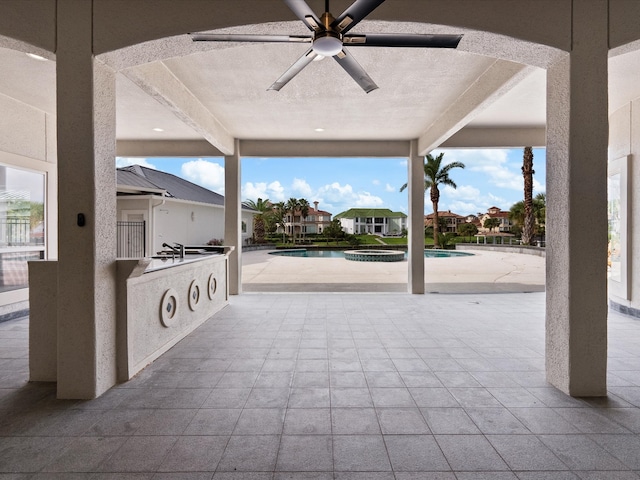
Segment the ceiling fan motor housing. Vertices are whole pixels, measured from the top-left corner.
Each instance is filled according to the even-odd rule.
[[[342,51],[343,45],[342,35],[332,30],[326,30],[315,34],[312,47],[315,53],[327,57],[336,55]]]

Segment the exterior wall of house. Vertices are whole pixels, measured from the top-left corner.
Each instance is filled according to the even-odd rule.
[[[0,166],[41,174],[43,178],[44,200],[44,252],[39,254],[40,246],[33,253],[34,258],[39,256],[49,259],[57,259],[57,173],[56,162],[57,158],[55,141],[56,135],[55,118],[48,113],[4,95],[0,95],[0,162]],[[16,315],[28,308],[28,289],[24,281],[25,288],[10,287],[5,291],[0,291],[0,317]],[[18,266],[20,277],[26,279],[27,266],[25,261]],[[0,254],[11,255],[11,247],[0,247]],[[4,178],[2,188],[12,189]],[[3,268],[8,268],[8,262],[4,262]]]
[[[621,232],[623,236],[620,240],[620,246],[610,242],[609,247],[611,254],[609,269],[609,298],[613,306],[636,316],[640,316],[640,249],[634,247],[640,244],[640,229],[630,227],[640,224],[640,197],[630,193],[637,191],[640,187],[640,99],[636,99],[613,113],[610,118],[609,179],[613,182],[612,174],[619,173],[627,195],[621,194],[626,203],[627,222],[622,224],[626,231]],[[610,207],[613,200],[610,196]],[[624,223],[624,217],[619,219]],[[613,186],[610,184],[610,193]]]
[[[118,220],[126,220],[127,212],[146,212],[147,230],[147,255],[151,255],[163,249],[162,244],[166,243],[170,244],[177,243],[196,245],[202,245],[213,239],[224,240],[224,207],[170,199],[164,199],[164,205],[161,198],[156,196],[133,197],[119,196],[118,201]],[[242,236],[245,241],[251,237],[253,217],[251,213],[242,211],[242,220],[247,227],[243,229]]]
[[[478,228],[479,232],[483,233],[487,233],[491,230],[484,227],[484,223],[487,219],[492,218],[499,218],[500,224],[497,228],[497,231],[507,233],[511,231],[511,223],[508,217],[505,216],[500,212],[493,211],[493,213],[489,212],[480,217],[480,225]],[[490,231],[496,232],[495,228]],[[498,213],[501,215],[496,215]]]
[[[385,233],[389,234],[400,233],[406,226],[406,218],[389,218],[388,229]]]
[[[224,240],[224,207],[217,207],[208,205],[174,201],[168,201],[162,206],[157,208],[155,219],[155,229],[154,244],[158,249],[162,249],[162,243],[180,243],[197,245],[204,244],[213,239]],[[247,226],[243,231],[243,239],[249,238],[252,225],[252,215],[243,212],[242,219]]]
[[[355,223],[355,219],[349,218],[340,218],[340,224],[342,228],[346,233],[350,234],[354,234]]]
[[[357,217],[355,218],[340,218],[340,222],[344,231],[350,234],[379,234],[381,235],[395,233],[400,233],[402,229],[406,227],[406,219],[402,217]]]

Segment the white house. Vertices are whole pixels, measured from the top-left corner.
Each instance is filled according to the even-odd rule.
[[[373,208],[369,209],[361,208],[352,208],[333,217],[339,219],[343,230],[351,234],[376,234],[380,235],[399,234],[406,228],[406,220],[407,216],[401,212],[393,212],[388,209],[379,209]]]
[[[212,240],[223,242],[224,230],[224,196],[171,174],[137,165],[117,169],[118,256],[131,257],[149,256],[163,249],[163,243],[171,244],[178,243],[189,245],[203,245]],[[255,211],[242,206],[242,235],[245,242],[251,235]]]

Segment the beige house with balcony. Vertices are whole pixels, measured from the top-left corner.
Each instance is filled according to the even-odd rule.
[[[488,209],[487,212],[479,217],[480,223],[478,229],[479,233],[488,233],[492,232],[505,233],[509,233],[511,229],[511,222],[509,218],[509,211],[503,211],[498,207],[493,206]],[[484,226],[484,222],[489,218],[494,218],[499,220],[500,224],[496,227],[490,230]]]
[[[438,215],[440,222],[445,221],[446,223],[446,228],[440,233],[458,233],[458,225],[466,222],[466,217],[457,214],[448,210],[446,211],[439,211]],[[424,216],[424,228],[430,227],[433,225],[434,215],[433,213]]]

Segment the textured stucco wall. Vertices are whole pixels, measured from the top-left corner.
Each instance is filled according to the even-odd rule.
[[[118,297],[118,381],[126,381],[208,319],[228,303],[227,276],[227,255],[210,256],[203,260],[127,278],[135,261],[118,261],[119,290]],[[177,301],[175,312],[167,327],[161,321],[164,294],[170,289],[175,292]],[[198,286],[198,305],[189,302],[189,293],[194,291],[193,282]],[[209,293],[210,278],[215,278],[215,292]]]

